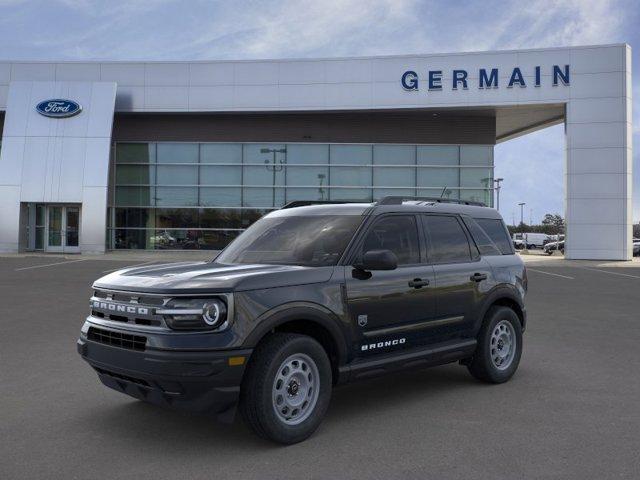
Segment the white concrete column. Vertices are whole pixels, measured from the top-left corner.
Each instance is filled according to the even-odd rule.
[[[567,104],[566,121],[566,211],[567,233],[565,253],[567,259],[595,259],[628,260],[632,258],[631,236],[632,232],[632,168],[631,69],[631,48],[625,45],[618,48],[619,58],[605,59],[609,64],[606,72],[590,73],[586,71],[572,77],[571,98]],[[581,68],[580,58],[571,58],[575,68]],[[602,66],[586,64],[586,68],[597,68]]]

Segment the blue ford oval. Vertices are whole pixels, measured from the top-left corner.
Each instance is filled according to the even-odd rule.
[[[47,117],[62,118],[74,116],[82,111],[81,105],[73,101],[65,99],[49,99],[41,102],[37,104],[36,109],[39,113]]]

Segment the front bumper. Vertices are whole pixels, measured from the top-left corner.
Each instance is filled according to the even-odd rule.
[[[252,350],[248,349],[236,350],[228,350],[188,351],[147,349],[142,352],[108,345],[89,340],[83,333],[77,343],[78,354],[94,368],[103,384],[122,393],[158,405],[217,415],[221,421],[232,421],[239,396],[241,383],[245,368]],[[233,356],[236,360],[235,365],[230,365],[229,358]],[[244,357],[243,363],[238,366],[237,357]]]

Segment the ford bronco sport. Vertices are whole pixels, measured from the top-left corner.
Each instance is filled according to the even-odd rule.
[[[151,403],[216,414],[221,420],[232,421],[237,404],[249,426],[260,436],[285,444],[300,442],[315,432],[327,410],[333,385],[395,370],[461,362],[477,380],[498,384],[511,378],[519,365],[526,319],[524,300],[527,284],[526,268],[515,252],[503,220],[496,210],[477,204],[416,197],[387,197],[373,204],[358,203],[294,202],[261,218],[211,261],[131,267],[107,275],[94,282],[89,312],[78,341],[78,350],[106,386]]]

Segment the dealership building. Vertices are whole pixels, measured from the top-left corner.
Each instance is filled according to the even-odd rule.
[[[627,44],[473,53],[291,60],[179,62],[0,62],[0,252],[36,251],[97,254],[112,249],[220,249],[262,215],[295,200],[372,201],[388,195],[436,197],[494,204],[494,145],[555,124],[565,124],[566,258],[631,260],[632,184],[631,50]],[[518,162],[532,161],[524,150]]]

